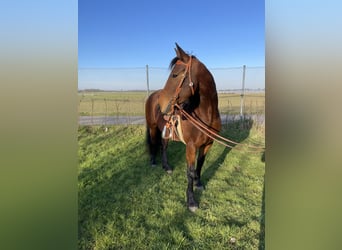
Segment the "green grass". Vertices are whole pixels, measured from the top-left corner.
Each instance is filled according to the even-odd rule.
[[[249,153],[245,150],[229,149],[215,143],[208,155],[202,171],[202,179],[206,190],[194,192],[200,203],[200,208],[194,213],[187,210],[185,193],[187,182],[186,176],[185,145],[171,141],[168,152],[170,165],[174,167],[173,175],[169,175],[159,166],[153,169],[149,164],[149,158],[145,145],[145,126],[136,126],[111,126],[106,133],[103,127],[79,127],[79,171],[78,175],[79,203],[79,249],[86,249],[259,249],[264,249],[263,209],[264,165],[261,153]],[[263,130],[254,128],[244,130],[240,123],[234,123],[225,128],[222,135],[241,142],[248,140],[263,141]],[[236,239],[235,243],[231,242],[232,238]]]
[[[145,91],[126,91],[122,92],[93,92],[79,93],[79,114],[85,116],[99,116],[104,115],[111,116],[122,115],[133,116],[144,115],[144,107],[147,94]],[[240,101],[241,99],[240,94],[226,93],[219,93],[219,109],[222,114],[240,114]],[[264,114],[265,100],[265,93],[246,93],[244,101],[244,109],[246,114]]]

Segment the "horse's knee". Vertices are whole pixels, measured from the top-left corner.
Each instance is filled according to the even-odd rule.
[[[193,166],[189,166],[187,170],[187,174],[188,178],[191,178],[193,180],[195,177],[195,167]]]

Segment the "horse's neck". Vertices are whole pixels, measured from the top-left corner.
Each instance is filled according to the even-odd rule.
[[[204,65],[203,65],[205,73],[204,72],[201,78],[204,81],[200,83],[199,91],[200,99],[200,105],[203,105],[204,107],[208,107],[210,106],[212,108],[217,109],[218,103],[218,98],[216,89],[216,85],[213,77],[211,74]]]
[[[203,119],[203,121],[209,124],[217,120],[218,110],[218,99],[216,91],[216,88],[210,88],[206,89],[199,92],[200,96],[199,97],[200,99],[198,108],[195,111],[196,114]]]
[[[205,88],[200,89],[199,93],[200,99],[200,103],[198,104],[202,107],[206,107],[217,108],[218,106],[218,98],[215,85],[214,84],[214,83],[209,82],[211,83],[203,84],[203,85],[208,87]],[[211,86],[209,87],[207,86]]]

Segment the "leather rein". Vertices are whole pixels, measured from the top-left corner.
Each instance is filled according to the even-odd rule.
[[[197,119],[191,115],[183,109],[177,104],[176,105],[176,106],[180,111],[183,116],[193,125],[203,133],[215,141],[226,147],[231,148],[233,148],[237,146],[247,146],[247,151],[259,153],[265,150],[265,147],[262,147],[240,143],[234,141],[227,138],[221,136],[215,131],[214,131],[207,125]]]

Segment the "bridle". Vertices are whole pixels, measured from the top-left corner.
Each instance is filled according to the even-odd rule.
[[[185,65],[186,67],[186,69],[176,89],[176,93],[177,99],[179,95],[179,94],[187,73],[189,74],[189,86],[191,89],[192,95],[194,95],[194,83],[192,82],[191,75],[191,71],[192,57],[190,56],[188,63],[185,63],[179,60],[176,63],[176,64],[181,65]]]
[[[177,60],[176,65],[185,65],[186,67],[185,71],[182,76],[173,96],[168,105],[166,109],[167,110],[171,108],[171,111],[163,118],[167,121],[162,132],[162,138],[167,139],[171,139],[175,140],[175,134],[185,145],[186,143],[183,137],[182,130],[179,125],[181,120],[179,116],[184,116],[188,121],[203,133],[215,141],[227,147],[232,148],[236,146],[240,146],[245,145],[228,139],[221,136],[215,131],[214,131],[207,125],[197,119],[183,109],[177,102],[181,90],[185,79],[187,74],[189,74],[189,86],[191,89],[192,96],[195,94],[194,85],[191,78],[191,67],[192,59],[191,55],[189,60],[186,64],[180,60]],[[247,145],[247,151],[257,153],[265,150],[265,148],[260,146],[251,145]],[[179,114],[175,114],[175,107],[179,110]],[[168,135],[166,134],[168,129]]]
[[[192,57],[190,56],[189,62],[185,63],[180,60],[177,60],[176,65],[184,65],[186,66],[185,71],[182,76],[173,96],[170,101],[168,105],[166,110],[169,110],[167,109],[171,108],[171,112],[168,112],[172,114],[174,113],[174,108],[177,103],[178,98],[180,93],[185,79],[188,73],[189,77],[189,86],[191,90],[192,95],[194,95],[195,94],[194,85],[191,78],[191,73]]]

